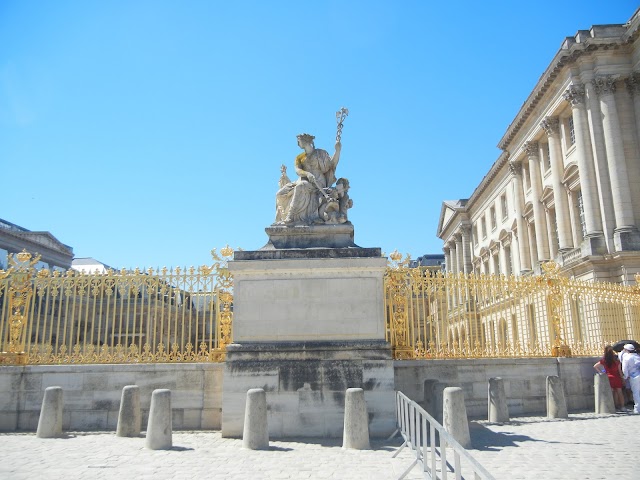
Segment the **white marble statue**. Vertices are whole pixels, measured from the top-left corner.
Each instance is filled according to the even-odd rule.
[[[336,181],[335,172],[339,161],[341,149],[341,143],[338,135],[335,147],[335,152],[332,157],[324,149],[316,149],[314,145],[314,136],[305,133],[297,136],[298,144],[304,151],[295,158],[295,170],[299,177],[296,181],[290,182],[286,174],[286,166],[281,168],[280,188],[276,195],[276,219],[273,225],[283,225],[288,226],[322,224],[336,224],[348,222],[347,211],[353,204],[348,195],[349,183],[347,179],[341,177],[334,187]]]

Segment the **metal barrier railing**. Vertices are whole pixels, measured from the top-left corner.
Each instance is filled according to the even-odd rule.
[[[400,391],[396,391],[396,413],[397,429],[393,436],[399,432],[405,441],[392,456],[396,457],[404,447],[409,447],[413,452],[414,460],[398,479],[403,479],[417,464],[421,467],[425,478],[447,480],[450,474],[457,480],[468,478],[463,475],[463,470],[472,473],[475,480],[494,480],[493,476],[468,453],[437,421],[415,402],[410,399]],[[448,460],[448,448],[453,454],[453,465]]]

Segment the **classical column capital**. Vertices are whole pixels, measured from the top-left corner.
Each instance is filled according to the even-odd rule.
[[[463,237],[469,237],[471,233],[471,226],[469,225],[461,225],[460,230]]]
[[[572,84],[563,94],[563,98],[570,103],[572,107],[576,107],[579,105],[584,103],[585,89],[583,84]]]
[[[630,95],[640,94],[640,72],[634,72],[627,78],[626,78],[625,82],[628,91]]]
[[[521,176],[522,174],[522,164],[518,162],[509,162],[509,168],[514,176]]]
[[[617,77],[613,75],[608,75],[604,76],[600,76],[596,77],[592,80],[597,96],[602,96],[610,94],[614,94],[616,90],[616,85]]]
[[[544,118],[540,125],[544,129],[547,136],[559,135],[560,129],[560,123],[559,118],[555,116],[553,117],[548,116]]]
[[[527,154],[527,156],[532,157],[537,157],[539,154],[539,145],[537,141],[533,141],[531,142],[525,142],[523,146],[524,149]]]

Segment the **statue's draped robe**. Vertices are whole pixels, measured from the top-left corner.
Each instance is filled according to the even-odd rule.
[[[331,186],[335,181],[335,167],[330,156],[324,149],[314,149],[309,155],[301,154],[296,159],[296,167],[314,175],[316,182],[310,182],[304,175],[296,181],[283,186],[278,192],[276,201],[278,206],[283,210],[285,224],[311,225],[320,219],[318,211],[323,194],[317,189]]]

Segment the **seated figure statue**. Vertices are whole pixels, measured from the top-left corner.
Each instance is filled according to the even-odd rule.
[[[303,225],[341,223],[347,222],[346,211],[351,205],[345,208],[344,187],[348,187],[348,181],[344,180],[340,186],[331,187],[336,180],[335,171],[339,160],[341,149],[341,144],[338,140],[335,145],[335,152],[332,158],[325,150],[314,148],[314,136],[305,133],[297,136],[298,144],[304,151],[295,158],[295,169],[299,178],[293,182],[288,181],[285,168],[281,179],[280,188],[276,195],[276,218],[275,225]],[[284,178],[289,182],[283,183]]]

